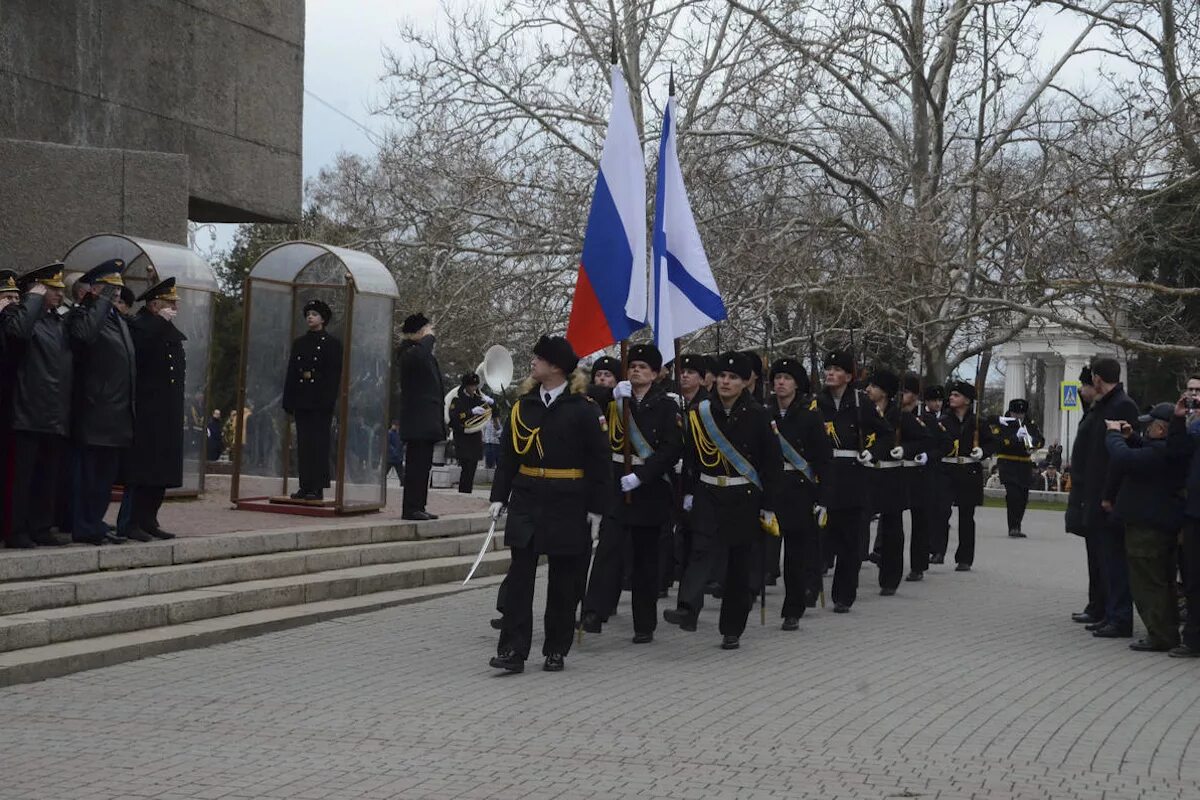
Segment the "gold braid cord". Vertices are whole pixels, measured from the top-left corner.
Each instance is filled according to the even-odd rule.
[[[612,451],[616,453],[623,452],[625,436],[624,428],[622,422],[622,416],[618,409],[618,404],[614,401],[610,401],[608,408],[608,427],[610,446]]]
[[[514,449],[517,455],[526,455],[535,444],[539,460],[543,458],[543,451],[540,439],[540,427],[534,428],[527,427],[521,420],[519,410],[521,403],[517,402],[513,407],[510,417],[510,426],[512,433],[512,440]]]
[[[690,429],[695,448],[701,464],[706,467],[713,468],[724,465],[727,473],[729,469],[726,459],[709,436],[706,431],[697,411],[692,409],[688,416]]]

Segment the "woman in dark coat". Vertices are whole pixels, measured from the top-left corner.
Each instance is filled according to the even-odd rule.
[[[314,502],[323,501],[323,489],[330,487],[330,467],[331,427],[334,409],[340,392],[342,367],[342,343],[325,331],[332,317],[332,310],[324,301],[313,299],[302,308],[308,331],[293,342],[282,401],[283,410],[294,417],[296,428],[296,449],[299,490],[291,495],[292,499]]]

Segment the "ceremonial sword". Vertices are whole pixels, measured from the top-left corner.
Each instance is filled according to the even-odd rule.
[[[494,538],[496,531],[496,525],[499,515],[493,518],[488,532],[482,547],[462,584],[466,585],[473,576],[482,561],[490,546]]]

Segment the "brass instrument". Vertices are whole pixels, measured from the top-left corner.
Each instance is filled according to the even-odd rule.
[[[486,352],[483,360],[474,371],[479,375],[482,384],[487,386],[495,392],[503,393],[513,380],[514,367],[510,350],[500,345],[493,345]],[[484,406],[484,414],[474,415],[464,423],[464,433],[472,434],[480,432],[492,417],[492,409],[480,398],[480,405]],[[457,386],[444,396],[444,420],[449,423],[450,404],[459,391]]]

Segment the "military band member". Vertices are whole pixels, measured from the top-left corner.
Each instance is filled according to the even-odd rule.
[[[702,607],[704,585],[711,570],[711,558],[722,553],[725,557],[724,591],[719,622],[723,649],[737,649],[751,606],[751,570],[762,568],[752,563],[753,542],[764,535],[763,526],[778,527],[773,509],[782,469],[780,449],[765,408],[746,391],[753,373],[752,359],[744,353],[729,352],[719,358],[716,399],[704,400],[687,416],[684,451],[684,508],[695,531],[696,549],[680,586],[680,608],[664,611],[664,619],[686,630],[695,630],[697,617]]]
[[[773,430],[780,444],[783,470],[776,508],[783,541],[783,571],[785,597],[781,610],[783,631],[797,630],[810,600],[819,594],[822,582],[818,514],[824,514],[823,486],[821,482],[832,460],[832,448],[814,397],[802,397],[800,389],[808,385],[803,365],[793,357],[782,357],[771,364],[769,376],[774,395],[767,402]]]
[[[956,571],[970,571],[974,560],[976,534],[974,512],[983,502],[983,472],[981,462],[993,454],[997,445],[990,425],[978,425],[972,407],[977,395],[973,385],[957,380],[949,386],[947,408],[938,419],[948,434],[949,450],[942,459],[950,493],[951,505],[958,508],[958,546],[955,553]],[[944,524],[950,524],[948,515]]]
[[[169,278],[150,288],[138,298],[144,305],[129,321],[130,334],[134,344],[137,372],[135,391],[136,414],[133,443],[124,460],[124,478],[127,491],[132,491],[129,525],[122,531],[122,535],[142,542],[175,537],[159,525],[158,516],[167,488],[182,486],[184,399],[186,363],[184,348],[185,335],[176,328],[173,321],[178,312],[179,299],[175,278]]]
[[[634,643],[649,643],[656,628],[661,529],[670,520],[673,503],[669,477],[681,455],[682,417],[676,402],[657,379],[663,357],[654,344],[636,344],[629,348],[627,360],[627,379],[616,384],[608,411],[607,420],[614,486],[607,505],[583,608],[582,626],[585,631],[600,632],[602,618],[620,594],[624,561],[622,554],[628,546],[632,563],[632,607]],[[631,469],[627,474],[623,452],[627,436],[631,446]],[[630,403],[628,431],[623,424],[623,404]]]
[[[512,556],[504,585],[503,615],[497,653],[490,661],[491,667],[521,673],[531,648],[533,625],[533,597],[538,557],[546,554],[549,566],[545,616],[544,671],[561,671],[573,640],[576,610],[583,596],[592,539],[597,538],[603,512],[609,500],[612,464],[602,411],[586,394],[586,380],[574,373],[579,359],[565,337],[543,336],[534,347],[530,377],[533,385],[514,405],[502,435],[502,449],[491,492],[491,515],[496,517],[508,506],[504,538]]]
[[[939,447],[935,463],[931,465],[929,524],[930,528],[930,549],[929,564],[934,565],[944,564],[948,543],[948,522],[953,505],[953,498],[946,470],[941,459],[947,456],[952,445],[947,431],[940,421],[946,395],[945,387],[940,385],[926,386],[923,395],[922,416],[932,431],[931,421],[936,424]]]
[[[1033,485],[1033,466],[1031,453],[1045,445],[1045,440],[1035,423],[1027,421],[1028,403],[1025,399],[1017,398],[1009,402],[1007,415],[998,419],[1000,443],[996,451],[1000,479],[1006,490],[1006,504],[1008,528],[1008,535],[1013,538],[1027,538],[1021,529],[1022,522],[1028,502],[1029,492]]]
[[[483,427],[490,424],[495,400],[480,391],[480,376],[471,371],[462,375],[458,392],[451,401],[449,412],[450,426],[453,431],[456,457],[460,466],[459,493],[471,494],[478,463],[483,456]]]
[[[878,437],[870,451],[872,457],[866,466],[872,479],[871,495],[874,511],[878,513],[879,573],[880,594],[884,596],[894,595],[904,573],[904,544],[903,511],[911,506],[909,481],[904,466],[906,461],[922,465],[928,461],[924,451],[927,437],[924,426],[913,414],[904,412],[896,400],[901,388],[900,378],[890,370],[878,369],[869,377],[866,392],[891,431]]]
[[[824,360],[825,386],[816,399],[833,449],[833,460],[827,472],[829,479],[824,494],[827,504],[827,522],[822,548],[826,564],[833,562],[834,574],[831,592],[835,613],[847,613],[857,597],[859,567],[865,555],[862,542],[869,527],[870,489],[866,465],[872,460],[871,449],[879,438],[890,433],[890,428],[867,397],[851,385],[856,371],[853,356],[849,351],[831,351]]]
[[[54,263],[25,273],[16,284],[25,292],[20,301],[0,311],[0,337],[4,342],[4,393],[9,397],[11,417],[5,421],[11,426],[11,483],[6,479],[4,489],[11,489],[11,530],[8,547],[59,546],[70,542],[52,533],[57,498],[69,488],[60,485],[60,467],[66,453],[70,431],[73,376],[73,356],[65,320],[57,313],[65,288],[62,263]],[[11,276],[0,275],[0,287],[7,290],[12,283]],[[0,474],[10,465],[7,457],[0,465]],[[7,439],[10,433],[7,426],[0,434]]]
[[[330,486],[330,458],[332,417],[340,393],[342,369],[342,343],[327,333],[326,329],[333,315],[329,306],[318,298],[310,301],[303,308],[304,320],[309,330],[292,344],[282,402],[282,409],[294,418],[296,426],[296,452],[299,490],[291,495],[293,500],[323,501],[323,491]]]
[[[934,519],[940,519],[937,511],[942,493],[941,458],[944,454],[945,433],[937,419],[937,414],[927,410],[922,403],[922,393],[919,376],[910,373],[902,378],[901,409],[904,413],[913,415],[922,427],[926,438],[924,450],[913,458],[904,460],[904,469],[909,490],[911,523],[910,554],[910,569],[905,581],[921,581],[929,566],[935,529]],[[943,387],[935,386],[926,389],[924,395],[928,397],[940,396]]]

